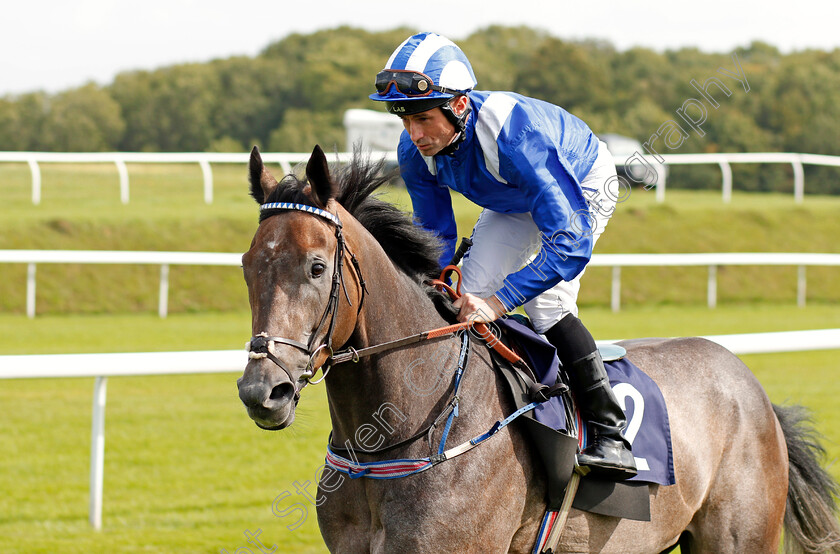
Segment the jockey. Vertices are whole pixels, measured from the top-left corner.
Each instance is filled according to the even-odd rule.
[[[455,302],[459,321],[489,322],[522,305],[536,329],[555,347],[595,438],[578,454],[578,464],[614,478],[629,478],[636,474],[634,458],[621,432],[627,421],[613,393],[594,340],[577,315],[578,283],[595,245],[616,205],[618,184],[612,155],[584,122],[555,105],[510,92],[475,91],[476,80],[469,61],[458,45],[435,33],[420,33],[405,40],[393,53],[376,79],[372,100],[385,102],[389,112],[402,118],[405,128],[397,148],[401,174],[412,200],[414,215],[421,225],[441,237],[445,247],[440,266],[447,265],[456,247],[457,233],[449,188],[484,208],[472,232],[473,245],[462,262],[464,295]]]

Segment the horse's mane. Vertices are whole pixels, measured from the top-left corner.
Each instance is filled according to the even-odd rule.
[[[410,216],[395,206],[378,198],[373,193],[393,177],[384,171],[384,161],[372,161],[357,150],[349,164],[331,168],[332,177],[338,188],[335,199],[372,234],[395,265],[418,282],[440,276],[439,257],[442,247],[438,238],[414,223]],[[266,203],[279,202],[289,202],[314,206],[313,200],[302,192],[307,182],[294,175],[287,175],[265,200]],[[273,213],[261,213],[260,221]]]

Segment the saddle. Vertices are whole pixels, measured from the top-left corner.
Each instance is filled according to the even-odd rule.
[[[553,346],[534,330],[525,316],[513,315],[493,322],[500,340],[522,357],[526,364],[512,364],[491,350],[494,366],[507,385],[517,409],[538,399],[540,394],[548,394],[549,398],[520,419],[544,466],[548,482],[547,509],[557,511],[561,505],[566,487],[574,470],[576,452],[586,444],[586,428],[578,414],[568,387],[568,380],[558,360]],[[577,509],[605,515],[650,522],[650,487],[675,484],[673,462],[667,413],[661,393],[655,383],[627,358],[622,347],[614,345],[599,346],[612,385],[626,413],[631,408],[626,435],[632,444],[640,474],[630,480],[617,482],[590,475],[582,479],[573,504]]]

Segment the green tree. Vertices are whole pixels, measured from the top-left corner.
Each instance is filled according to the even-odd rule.
[[[515,90],[516,78],[520,69],[548,37],[548,33],[523,26],[509,27],[494,25],[477,31],[462,41],[456,41],[468,57],[476,75],[479,90]]]
[[[287,64],[280,58],[273,59],[236,57],[224,60],[216,60],[210,64],[219,77],[220,92],[215,101],[210,122],[215,138],[226,138],[239,143],[239,147],[248,149],[255,143],[260,145],[268,143],[270,132],[280,124],[285,107],[289,101],[293,79],[289,72]]]
[[[794,151],[824,154],[836,154],[840,143],[840,76],[840,48],[831,52],[807,51],[788,55],[781,64],[771,95],[775,100],[769,107],[768,123],[772,130],[784,137],[782,147]]]
[[[374,77],[385,61],[376,59],[368,54],[363,38],[350,35],[326,41],[320,44],[318,49],[307,53],[306,58],[307,62],[296,76],[300,94],[298,106],[311,108],[317,111],[324,111],[346,106],[350,103],[366,98],[374,89],[373,85]]]
[[[79,88],[60,93],[54,97],[50,103],[48,112],[44,120],[41,142],[42,148],[49,151],[66,151],[75,152],[108,151],[116,150],[125,130],[125,123],[121,115],[120,106],[106,91],[94,84],[89,84]]]
[[[607,109],[610,104],[611,76],[608,67],[597,63],[590,52],[591,48],[553,38],[545,40],[524,65],[517,74],[514,85],[516,91],[559,105],[572,112],[579,109],[596,110]]]
[[[342,114],[335,114],[324,112],[316,112],[300,109],[288,109],[285,114],[283,123],[271,133],[268,144],[270,151],[283,152],[309,152],[317,143],[327,152],[345,150],[345,134],[340,121],[336,121],[336,115],[340,118]]]
[[[19,96],[0,99],[0,150],[23,151],[32,151],[42,149],[42,131],[44,119],[48,108],[48,96],[40,91]]]
[[[661,109],[673,104],[677,100],[676,85],[673,73],[673,69],[665,56],[645,48],[633,48],[624,52],[616,53],[611,61],[613,80],[611,91],[611,103],[617,111],[625,112],[643,100],[655,104]],[[656,129],[644,129],[648,134]]]
[[[169,67],[152,72],[137,72],[118,75],[109,91],[122,108],[127,127],[121,147],[125,150],[154,151],[204,151],[216,136],[212,124],[213,111],[222,95],[219,77],[210,64],[188,64]]]
[[[25,150],[18,134],[20,127],[20,115],[16,105],[15,101],[9,98],[0,98],[0,151],[14,151]]]

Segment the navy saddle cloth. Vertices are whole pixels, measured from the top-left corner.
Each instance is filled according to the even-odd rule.
[[[650,483],[670,485],[675,483],[672,448],[667,410],[661,392],[656,384],[627,357],[604,363],[612,388],[627,418],[628,424],[624,432],[625,437],[631,443],[639,474],[629,482]],[[554,347],[528,325],[519,321],[517,317],[508,317],[494,322],[519,349],[541,383],[550,386],[555,384],[559,369],[559,364]],[[549,401],[541,404],[534,410],[534,419],[551,429],[563,431],[569,428],[561,397],[552,397]],[[581,445],[586,446],[586,426],[579,423]]]

